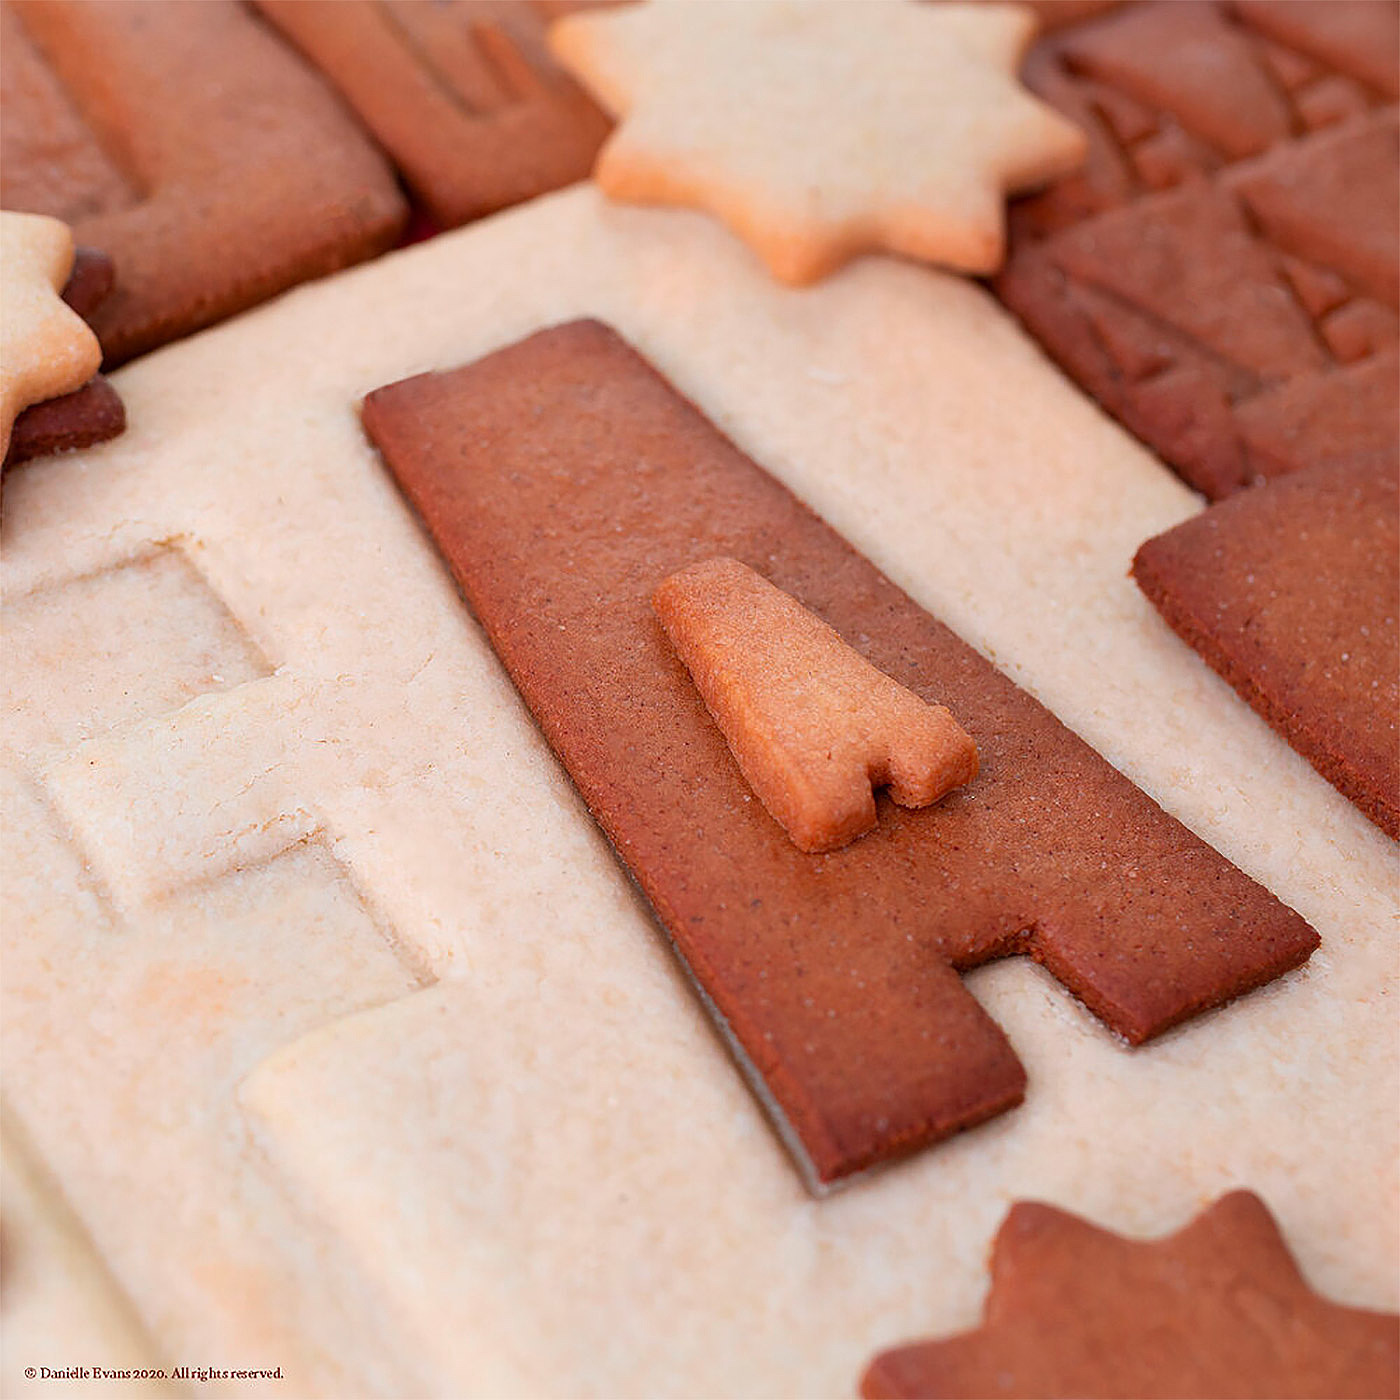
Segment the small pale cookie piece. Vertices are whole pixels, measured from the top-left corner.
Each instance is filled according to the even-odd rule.
[[[64,303],[60,295],[73,265],[74,247],[71,232],[65,223],[44,216],[7,212],[0,214],[0,460],[4,457],[15,418],[22,409],[80,388],[98,371],[102,354],[96,337],[80,316]]]
[[[928,805],[975,777],[978,767],[977,746],[945,707],[929,704],[862,658],[837,632],[788,595],[734,558],[718,558],[691,565],[669,576],[654,592],[652,605],[755,794],[801,850],[812,854],[838,849],[877,825],[873,787],[886,785],[894,802],[911,809]]]
[[[1018,65],[1037,27],[1034,13],[1018,5],[923,4],[908,0],[757,0],[715,5],[686,0],[654,0],[647,4],[565,17],[549,33],[555,55],[621,124],[601,151],[594,175],[603,192],[621,201],[701,207],[716,215],[758,252],[778,280],[796,284],[817,281],[860,252],[884,250],[970,272],[995,272],[1004,257],[1004,197],[1077,169],[1087,149],[1082,131],[1017,85]]]

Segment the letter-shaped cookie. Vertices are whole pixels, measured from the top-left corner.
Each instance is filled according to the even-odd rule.
[[[925,807],[976,776],[977,747],[945,707],[930,704],[872,666],[820,619],[738,560],[720,558],[692,565],[667,578],[653,596],[653,606],[754,792],[801,850],[812,853],[837,849],[876,826],[877,814],[872,786],[888,786],[891,798],[903,807]]]
[[[584,321],[548,330],[453,373],[421,375],[370,394],[363,422],[440,547],[498,654],[595,816],[644,891],[811,1180],[825,1183],[980,1122],[1020,1102],[1026,1076],[1005,1037],[957,975],[992,958],[1023,952],[1041,962],[1112,1028],[1135,1043],[1298,966],[1318,943],[1309,925],[1170,817],[1029,696],[899,590],[863,556],[739,450],[606,326]],[[979,740],[979,777],[931,808],[907,809],[882,800],[877,828],[840,851],[802,854],[753,796],[651,609],[653,591],[677,568],[719,556],[749,560],[858,648],[871,664],[926,700],[946,704]]]

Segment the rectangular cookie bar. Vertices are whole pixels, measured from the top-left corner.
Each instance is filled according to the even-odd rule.
[[[605,325],[584,320],[544,332],[452,374],[425,375],[376,391],[365,401],[364,425],[425,522],[495,647],[594,814],[635,876],[803,1166],[820,1185],[943,1138],[1018,1103],[1025,1078],[1010,1046],[952,974],[1017,951],[1039,960],[1112,1028],[1135,1043],[1298,966],[1317,944],[1309,925],[1164,814],[1043,709],[918,606],[718,432]],[[881,803],[877,830],[824,857],[800,852],[754,798],[651,611],[652,592],[675,570],[717,555],[747,561],[816,612],[887,675],[958,715],[977,741],[982,769],[967,788],[921,811]]]
[[[373,255],[394,244],[407,212],[392,173],[321,78],[263,23],[234,0],[203,0],[196,4],[119,0],[94,5],[71,0],[5,0],[4,20],[0,203],[6,208],[53,215],[72,225],[77,241],[109,254],[116,266],[117,289],[92,317],[107,363],[112,366],[313,278]]]

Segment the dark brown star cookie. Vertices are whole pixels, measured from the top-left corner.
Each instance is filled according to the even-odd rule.
[[[1270,1212],[1252,1192],[1238,1190],[1222,1198],[1177,1233],[1152,1241],[1130,1241],[1046,1204],[1017,1203],[998,1231],[991,1258],[991,1285],[980,1329],[951,1338],[905,1346],[878,1356],[861,1379],[865,1400],[984,1400],[988,1397],[1203,1400],[1237,1397],[1377,1400],[1400,1393],[1400,1317],[1340,1306],[1318,1296],[1304,1281]]]

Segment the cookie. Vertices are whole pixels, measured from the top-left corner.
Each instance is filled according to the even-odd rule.
[[[1133,562],[1133,576],[1170,626],[1315,768],[1393,838],[1400,839],[1400,569],[1400,488],[1389,457],[1303,471],[1220,504],[1143,545]]]
[[[1288,471],[1380,453],[1396,464],[1396,376],[1388,361],[1400,337],[1396,280],[1400,257],[1396,98],[1400,8],[1388,0],[1353,3],[1157,3],[1148,0],[1065,26],[1041,39],[1026,59],[1025,82],[1089,133],[1086,170],[1012,207],[1010,255],[997,291],[1068,374],[1211,500]],[[1279,415],[1308,419],[1307,432],[1284,441],[1269,425]]]
[[[78,1398],[109,1395],[115,1380],[93,1376],[94,1365],[115,1371],[138,1372],[151,1377],[140,1388],[156,1400],[174,1400],[180,1391],[154,1377],[163,1362],[138,1318],[112,1282],[81,1225],[45,1173],[9,1115],[0,1118],[0,1181],[3,1185],[4,1212],[0,1217],[0,1387],[15,1400],[50,1392],[57,1382]],[[25,1372],[18,1361],[20,1352],[28,1359],[50,1358]]]
[[[111,258],[98,249],[77,246],[74,250],[73,263],[62,292],[63,299],[78,315],[86,320],[111,293],[115,284],[115,271]]]
[[[115,437],[124,430],[126,423],[125,410],[120,397],[104,377],[98,374],[81,388],[30,407],[16,418],[3,459],[5,470],[35,458],[89,446]]]
[[[549,33],[554,52],[621,124],[600,153],[594,178],[610,197],[643,203],[691,205],[710,211],[750,244],[778,279],[798,284],[818,280],[861,252],[884,250],[967,271],[992,272],[1003,261],[1003,197],[1074,169],[1085,154],[1081,132],[1017,86],[1015,73],[1036,26],[1032,12],[1010,5],[924,5],[905,0],[829,3],[820,0],[752,0],[740,6],[658,3],[563,19]]]
[[[1300,965],[1318,943],[1312,928],[1173,820],[970,648],[911,601],[829,527],[737,449],[606,326],[583,321],[544,332],[454,373],[420,376],[369,395],[363,424],[431,533],[496,650],[591,810],[642,889],[811,1178],[823,1185],[976,1124],[1020,1101],[1025,1076],[1008,1043],[955,975],[996,957],[1023,952],[1044,965],[1108,1025],[1135,1044]],[[978,782],[921,811],[883,804],[876,830],[823,859],[802,854],[750,796],[702,702],[651,614],[650,597],[670,574],[719,554],[762,565],[768,579],[857,646],[869,664],[930,702],[947,704],[976,741],[982,764]]]
[[[57,0],[8,1],[4,42],[3,207],[53,215],[70,223],[79,242],[103,249],[119,267],[119,286],[92,318],[109,367],[301,283],[391,247],[406,213],[391,172],[318,76],[246,9],[228,0],[192,4],[152,4],[131,0],[95,5]]]
[[[1240,1189],[1221,1198],[1175,1234],[1148,1242],[1131,1241],[1046,1204],[1014,1204],[997,1234],[990,1263],[992,1282],[979,1331],[901,1348],[878,1356],[862,1378],[861,1394],[869,1400],[983,1400],[989,1396],[1077,1400],[1087,1397],[1168,1397],[1172,1400],[1216,1400],[1219,1396],[1374,1400],[1400,1394],[1400,1317],[1331,1303],[1312,1290],[1301,1274],[1272,1215],[1257,1195]]]
[[[408,1],[257,0],[259,11],[327,75],[397,165],[409,187],[439,228],[449,228],[586,177],[611,123],[550,55],[544,39],[548,20],[581,6],[586,0],[462,0],[429,6]]]
[[[1271,1200],[1314,1286],[1361,1307],[1396,1307],[1396,957],[1383,929],[1395,906],[1390,843],[1172,637],[1125,572],[1136,545],[1196,512],[1195,496],[1054,370],[1003,309],[975,284],[880,257],[800,294],[784,290],[713,220],[683,212],[617,208],[584,183],[318,283],[125,367],[112,377],[140,430],[9,475],[2,518],[0,1024],[7,1108],[166,1362],[283,1367],[283,1381],[236,1383],[240,1396],[671,1394],[845,1396],[882,1347],[971,1327],[985,1288],[985,1249],[1010,1201],[1033,1195],[1140,1237],[1165,1233],[1240,1180]],[[697,996],[361,430],[355,405],[373,386],[476,359],[545,325],[603,315],[723,428],[911,595],[1034,694],[1160,804],[1317,927],[1326,949],[1301,971],[1132,1053],[1024,957],[979,969],[968,986],[1014,1044],[1031,1086],[1017,1113],[813,1202],[715,1034]],[[71,1314],[17,1330],[27,1234],[17,1225],[0,1349],[5,1377],[62,1354],[115,1364]]]
[[[73,260],[73,242],[69,230],[56,219],[7,212],[0,217],[0,288],[5,314],[0,326],[0,457],[7,455],[14,419],[29,406],[67,394],[83,385],[99,367],[100,349],[89,327],[58,295],[68,279]]]
[[[877,824],[873,788],[887,787],[891,800],[904,807],[925,807],[977,775],[977,747],[944,706],[930,705],[874,668],[816,616],[735,559],[715,559],[695,564],[665,579],[652,596],[652,605],[753,791],[801,850],[811,853],[837,850]]]
[[[25,409],[16,417],[2,462],[5,468],[58,451],[73,450],[108,440],[125,429],[125,411],[120,397],[100,373],[81,388]],[[111,260],[97,250],[77,248],[62,298],[85,321],[112,290],[114,276]]]

